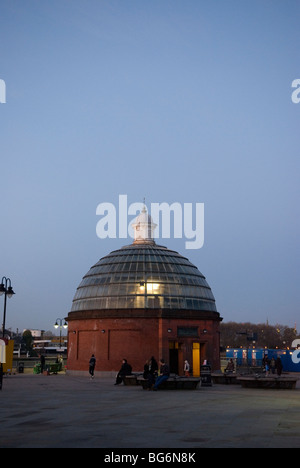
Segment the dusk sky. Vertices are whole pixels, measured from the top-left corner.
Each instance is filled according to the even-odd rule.
[[[186,250],[184,238],[157,239],[157,243],[177,251],[194,263],[205,276],[214,294],[218,310],[225,321],[282,324],[300,329],[299,238],[300,104],[292,102],[292,82],[300,77],[300,2],[296,0],[148,0],[0,0],[0,79],[6,83],[6,102],[0,104],[0,176],[1,198],[0,225],[0,276],[10,277],[16,294],[7,304],[6,328],[54,330],[54,320],[68,316],[78,284],[91,266],[111,251],[131,243],[133,239],[101,239],[96,235],[97,205],[106,202],[113,203],[118,213],[119,195],[127,195],[129,205],[146,199],[146,203],[205,203],[205,239],[203,247],[197,250]],[[0,297],[0,317],[2,323],[3,301]]]

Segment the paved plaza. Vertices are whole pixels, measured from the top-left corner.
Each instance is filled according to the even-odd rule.
[[[97,377],[92,381],[87,377],[79,377],[64,375],[18,375],[4,377],[3,389],[0,393],[1,411],[0,448],[81,448],[182,448],[187,449],[207,447],[213,448],[224,447],[242,448],[247,447],[296,447],[300,448],[300,380],[295,390],[244,389],[237,385],[216,385],[193,391],[161,391],[155,392],[145,391],[139,386],[114,386],[114,379]]]

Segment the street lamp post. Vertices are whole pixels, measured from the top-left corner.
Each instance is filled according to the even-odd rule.
[[[0,296],[4,294],[4,311],[2,329],[2,336],[4,339],[5,333],[6,311],[7,299],[7,297],[11,298],[15,293],[11,285],[11,281],[10,278],[3,277],[0,286]]]
[[[64,325],[63,323],[63,319],[59,318],[57,318],[55,323],[54,326],[55,329],[60,328],[60,351],[62,347],[62,328],[66,329],[68,326],[68,325],[64,319]]]
[[[5,334],[6,311],[7,301],[7,297],[11,298],[14,294],[15,294],[11,285],[11,281],[10,278],[3,277],[0,286],[0,295],[4,295],[4,310],[2,328],[2,336],[4,340]],[[0,390],[2,390],[3,374],[3,365],[1,361],[0,366]]]

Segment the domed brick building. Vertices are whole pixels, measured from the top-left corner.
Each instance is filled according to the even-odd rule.
[[[217,311],[214,296],[204,276],[189,260],[178,253],[155,243],[153,234],[155,226],[144,208],[134,224],[135,239],[133,243],[111,253],[98,261],[83,278],[77,289],[70,312],[67,318],[69,327],[68,356],[67,368],[70,373],[87,372],[90,356],[94,354],[97,360],[96,371],[109,372],[119,370],[123,358],[127,359],[135,371],[142,371],[146,360],[153,356],[157,359],[163,358],[169,363],[171,371],[182,376],[185,358],[190,362],[194,376],[200,375],[200,364],[206,359],[215,371],[220,368],[219,351],[220,342],[219,325],[222,319]]]

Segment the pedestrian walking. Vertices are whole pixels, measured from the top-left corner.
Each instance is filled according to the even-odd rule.
[[[90,359],[89,364],[89,373],[91,377],[91,379],[94,379],[94,374],[96,363],[96,359],[94,355],[94,353]]]

